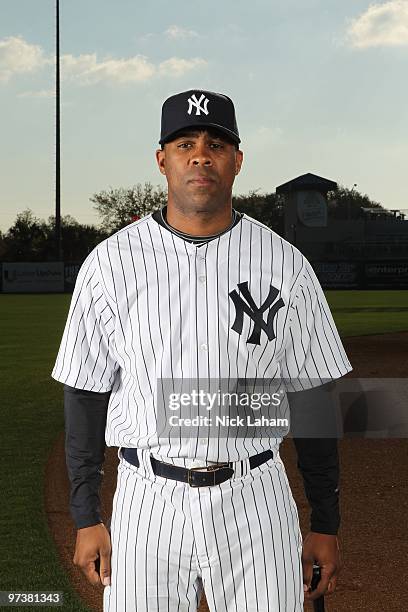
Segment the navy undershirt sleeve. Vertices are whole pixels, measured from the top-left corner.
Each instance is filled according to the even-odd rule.
[[[78,529],[98,524],[102,522],[100,511],[100,490],[103,474],[102,468],[105,457],[105,432],[108,402],[111,391],[100,393],[83,390],[64,385],[65,452],[67,470],[71,486],[70,495],[70,511],[75,525]]]
[[[340,473],[338,449],[338,424],[336,416],[335,383],[332,381],[317,388],[288,394],[291,416],[291,429],[293,433],[293,440],[297,453],[297,466],[303,478],[305,494],[311,507],[311,520],[310,529],[314,532],[332,535],[337,535],[340,524],[339,495],[339,483]],[[312,434],[316,431],[320,432],[320,436],[314,438]]]
[[[294,443],[296,447],[298,456],[297,466],[303,477],[305,493],[311,507],[311,520],[310,529],[314,532],[332,535],[337,535],[340,524],[339,497],[339,467],[337,443],[337,439],[323,438],[294,438]]]

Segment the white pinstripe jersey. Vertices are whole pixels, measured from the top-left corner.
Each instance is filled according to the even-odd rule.
[[[282,377],[319,380],[339,378],[352,369],[342,344],[321,287],[310,264],[300,251],[266,226],[245,214],[233,228],[201,246],[190,243],[163,227],[150,214],[117,232],[97,245],[84,261],[78,274],[61,343],[51,377],[72,387],[98,392],[110,391],[105,440],[108,446],[146,448],[155,456],[178,464],[188,457],[213,461],[236,461],[280,444],[282,438],[240,437],[229,437],[221,439],[163,438],[158,435],[156,408],[158,380],[165,378],[190,379],[272,379]],[[268,308],[262,313],[263,323],[256,334],[256,320],[247,313],[265,304],[269,295],[271,303],[273,334],[268,334],[266,324]],[[246,303],[238,314],[237,302]]]

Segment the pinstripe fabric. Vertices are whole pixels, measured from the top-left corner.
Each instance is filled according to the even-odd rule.
[[[187,484],[155,476],[151,468],[148,451],[139,451],[140,465],[138,469],[123,459],[119,449],[118,483],[114,498],[111,528],[112,551],[111,566],[111,586],[104,589],[104,612],[196,611],[203,587],[211,612],[300,612],[303,608],[303,584],[300,558],[302,543],[297,511],[282,461],[277,453],[274,458],[252,470],[248,470],[247,461],[243,461],[231,479],[215,487],[192,488]]]
[[[280,377],[304,378],[315,377],[338,378],[351,369],[321,288],[309,263],[298,250],[264,225],[245,215],[231,230],[202,246],[191,244],[162,227],[149,214],[100,243],[88,256],[79,271],[61,343],[51,377],[73,387],[99,392],[111,391],[107,416],[106,445],[149,449],[156,456],[181,465],[190,457],[210,461],[236,461],[270,448],[277,448],[282,438],[262,438],[249,431],[242,437],[208,438],[206,430],[200,430],[197,438],[176,440],[160,436],[157,426],[158,397],[163,391],[161,382],[164,378],[202,381],[225,379],[252,379],[273,381]],[[241,334],[233,330],[235,308],[229,295],[242,282],[246,282],[256,305],[264,303],[271,285],[277,289],[285,305],[277,311],[274,321],[275,338],[270,340],[262,329],[259,345],[248,343],[254,323],[249,316],[244,315]]]
[[[280,377],[300,380],[302,386],[341,376],[352,370],[320,286],[310,264],[299,251],[271,230],[245,214],[233,228],[201,246],[187,242],[147,215],[100,243],[87,257],[79,272],[52,377],[69,386],[99,392],[110,391],[105,438],[107,445],[119,447],[118,477],[111,522],[112,556],[112,584],[104,590],[104,612],[181,611],[189,612],[196,609],[204,586],[211,612],[297,612],[303,609],[301,558],[302,541],[296,507],[278,449],[282,438],[262,437],[247,429],[241,438],[227,431],[225,437],[208,437],[206,428],[200,428],[198,436],[171,438],[159,434],[157,414],[163,378],[202,381],[225,379],[252,379],[272,382]],[[224,461],[237,462],[233,478],[217,486],[197,488],[153,475],[149,456],[186,467]],[[273,339],[262,327],[258,343],[248,342],[256,324],[246,313],[236,324],[237,310],[229,294],[243,287],[246,282],[252,301],[258,308],[265,302],[272,286],[283,303],[273,319]],[[269,448],[274,449],[274,459],[250,471],[248,457]],[[120,447],[137,447],[140,460],[139,469],[126,462],[121,455]]]

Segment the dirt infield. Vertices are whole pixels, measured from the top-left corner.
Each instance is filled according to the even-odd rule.
[[[341,505],[342,525],[339,533],[342,551],[343,567],[336,592],[326,599],[326,611],[403,612],[407,609],[405,590],[406,577],[408,573],[408,539],[406,533],[406,518],[408,514],[408,439],[380,439],[346,438],[339,441],[341,464]],[[78,593],[91,610],[102,612],[102,587],[93,588],[72,564],[76,532],[68,510],[69,484],[65,466],[63,433],[61,433],[50,453],[45,473],[45,501],[49,527],[56,543],[61,561]],[[347,376],[358,377],[406,377],[408,366],[408,332],[345,339],[344,343],[354,370]],[[303,535],[308,531],[309,507],[303,492],[302,479],[296,467],[296,454],[291,439],[285,439],[281,446],[281,452],[298,508]],[[107,520],[110,515],[113,495],[116,484],[117,448],[108,448],[104,468],[105,474],[102,489],[103,519]],[[203,597],[200,612],[208,610]]]

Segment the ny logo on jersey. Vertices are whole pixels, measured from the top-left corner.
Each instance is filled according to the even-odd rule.
[[[239,334],[242,334],[244,312],[254,321],[254,325],[252,333],[247,339],[247,343],[260,344],[260,335],[262,330],[267,334],[268,340],[272,340],[276,337],[273,328],[274,319],[279,309],[285,305],[282,297],[273,304],[279,292],[276,288],[270,285],[269,293],[266,299],[258,309],[248,289],[248,281],[237,284],[239,289],[246,302],[244,300],[235,289],[229,293],[235,307],[236,313],[234,323],[231,328]],[[270,307],[267,317],[267,323],[263,319],[263,313]]]
[[[194,93],[188,100],[189,106],[188,110],[188,114],[191,115],[194,106],[196,110],[196,115],[200,115],[202,111],[202,113],[209,114],[209,110],[208,112],[207,107],[209,101],[208,97],[207,99],[203,93],[198,100]],[[203,106],[200,105],[204,100]]]

